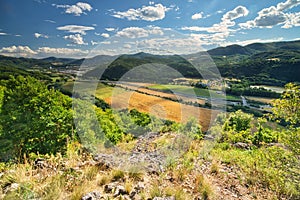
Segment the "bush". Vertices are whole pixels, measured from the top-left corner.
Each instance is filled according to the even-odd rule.
[[[6,87],[4,91],[2,110],[0,117],[0,121],[2,125],[3,132],[0,136],[1,150],[2,153],[0,159],[11,159],[17,157],[22,159],[24,153],[28,155],[30,152],[45,154],[49,153],[64,152],[66,149],[66,145],[68,138],[73,138],[73,121],[71,107],[72,109],[71,99],[59,92],[52,89],[48,90],[47,86],[34,78],[19,76],[15,78],[11,76],[9,80],[0,83]],[[6,158],[1,157],[6,154]]]

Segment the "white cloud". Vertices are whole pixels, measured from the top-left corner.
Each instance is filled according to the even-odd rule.
[[[0,36],[4,36],[9,34],[2,32],[1,33],[0,31]]]
[[[101,36],[105,38],[109,38],[111,36],[107,33],[102,33]]]
[[[48,39],[49,37],[49,36],[44,34],[38,33],[34,33],[34,37],[37,38],[44,38]]]
[[[82,14],[87,14],[83,11],[90,11],[92,10],[92,6],[90,4],[81,2],[79,2],[74,5],[62,5],[52,4],[52,5],[57,7],[58,8],[63,8],[65,9],[65,13],[70,14],[74,14],[76,16],[80,16]]]
[[[2,55],[16,57],[31,57],[37,54],[38,53],[34,51],[27,46],[11,46],[9,47],[4,47],[0,49],[0,54]]]
[[[53,23],[57,23],[55,21],[51,20],[43,20],[46,22]]]
[[[89,52],[88,50],[75,49],[71,48],[57,48],[45,47],[41,47],[33,51],[30,47],[26,46],[11,46],[9,47],[4,47],[0,49],[0,54],[2,55],[14,57],[32,57],[39,58],[52,56],[59,57],[77,58],[81,58],[87,56]]]
[[[226,42],[221,44],[221,46],[227,46],[231,45],[236,44],[243,46],[245,46],[249,44],[257,43],[261,43],[276,42],[283,41],[284,38],[282,37],[278,37],[280,38],[264,39],[253,39],[240,41],[238,40],[234,42]]]
[[[98,45],[100,43],[92,40],[91,43],[93,46],[96,45]]]
[[[124,46],[122,46],[126,49],[129,49],[133,47],[129,44],[124,44]]]
[[[154,5],[155,3],[156,2],[150,1],[149,0],[149,5]]]
[[[195,20],[203,18],[203,12],[199,12],[201,13],[196,13],[193,15],[192,15],[191,19]]]
[[[93,30],[96,28],[87,26],[74,25],[67,25],[65,26],[57,27],[57,30],[68,31],[66,32],[75,33],[79,33],[83,35],[87,34],[86,33],[86,31]]]
[[[111,41],[103,41],[101,42],[100,43],[100,44],[104,44],[107,45],[111,44]]]
[[[246,16],[250,13],[249,12],[247,8],[243,6],[239,6],[234,9],[224,14],[222,18],[222,21],[231,21],[233,20],[241,17]]]
[[[147,37],[152,34],[153,35],[162,35],[164,34],[161,28],[159,27],[150,27],[146,28],[132,27],[127,27],[129,28],[125,28],[118,32],[117,32],[116,36],[128,38],[135,39],[133,38],[138,38]]]
[[[277,5],[277,10],[280,11],[284,11],[288,9],[290,9],[296,6],[300,5],[300,1],[298,0],[287,0],[286,2],[282,2],[278,4]]]
[[[232,33],[236,32],[236,30],[231,28],[229,28],[235,26],[235,19],[248,15],[249,12],[247,8],[242,6],[237,6],[237,7],[230,11],[229,11],[222,16],[221,21],[220,23],[212,24],[214,25],[208,27],[192,26],[188,27],[186,26],[181,28],[181,30],[185,30],[195,32],[206,32],[209,34],[195,34],[191,35],[192,37],[201,41],[207,45],[212,44],[218,44],[221,42],[226,40]]]
[[[114,28],[105,28],[105,30],[111,32],[117,30]]]
[[[80,45],[87,45],[87,43],[85,43],[81,34],[76,34],[72,35],[64,36],[63,38],[67,40],[70,40],[72,43]]]
[[[220,10],[216,11],[217,14],[221,14],[224,13],[224,10]]]
[[[62,57],[77,58],[86,56],[89,52],[90,51],[85,50],[69,48],[57,48],[45,47],[41,47],[37,49],[38,55],[38,57],[47,57],[49,56]]]
[[[201,32],[204,31],[210,33],[218,33],[223,32],[221,33],[228,32],[234,32],[234,30],[228,28],[234,26],[235,24],[234,20],[241,17],[248,15],[249,11],[245,7],[241,6],[239,6],[234,9],[224,14],[221,22],[217,24],[213,24],[212,26],[208,27],[193,26],[187,27],[182,27],[181,30],[185,30]]]
[[[125,28],[118,32],[117,33],[116,35],[120,37],[132,38],[136,38],[147,37],[149,35],[147,30],[143,29],[144,28],[134,27],[127,27],[129,28]]]
[[[253,20],[248,21],[244,23],[240,23],[239,26],[244,29],[249,29],[257,27],[264,28],[271,28],[274,26],[278,25],[282,25],[282,28],[290,28],[294,26],[299,26],[300,21],[299,18],[299,14],[297,13],[287,13],[283,12],[288,10],[299,5],[300,5],[300,0],[287,0],[287,1],[279,3],[275,6],[268,7],[263,9],[258,12],[258,16]]]
[[[292,28],[294,26],[298,27],[299,25],[300,27],[300,12],[296,12],[298,13],[288,13],[287,16],[287,20],[283,26],[281,27],[284,28]]]
[[[154,4],[156,5],[144,6],[141,8],[134,9],[132,8],[126,11],[122,12],[118,11],[114,11],[112,15],[114,17],[123,19],[125,18],[128,20],[138,20],[153,21],[160,20],[164,18],[165,18],[165,13],[170,9],[160,4]]]

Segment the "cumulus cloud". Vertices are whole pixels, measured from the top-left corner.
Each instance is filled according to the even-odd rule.
[[[292,28],[294,26],[296,27],[300,26],[300,12],[296,12],[298,13],[289,13],[285,15],[287,15],[287,19],[285,23],[282,27],[283,28]]]
[[[286,2],[282,2],[277,4],[277,7],[276,7],[278,11],[284,11],[292,8],[296,6],[300,5],[300,1],[298,0],[287,0]]]
[[[238,6],[232,10],[225,13],[222,17],[220,22],[208,27],[194,26],[186,26],[181,28],[181,30],[185,30],[195,32],[206,32],[210,34],[192,34],[192,37],[206,43],[207,44],[216,44],[220,42],[221,41],[225,41],[227,37],[228,37],[233,33],[237,31],[231,28],[231,27],[235,26],[235,19],[246,16],[250,13],[249,12],[247,8],[243,6]]]
[[[242,6],[239,6],[234,9],[224,14],[222,18],[222,21],[231,21],[238,18],[245,16],[247,16],[249,13],[248,9],[246,7]]]
[[[4,47],[0,49],[0,53],[1,55],[17,57],[31,57],[37,54],[37,53],[38,52],[34,51],[27,46],[12,46],[8,47]]]
[[[34,37],[37,38],[44,38],[48,39],[49,37],[49,36],[44,34],[38,33],[34,33]]]
[[[193,15],[192,15],[191,19],[195,20],[203,18],[203,14],[201,11],[200,13],[196,13]]]
[[[75,33],[79,33],[83,35],[87,34],[86,33],[86,31],[93,30],[96,28],[87,26],[74,25],[67,25],[65,26],[57,27],[57,30],[68,31],[66,32]]]
[[[90,11],[92,10],[92,6],[90,4],[82,2],[79,2],[74,5],[63,5],[51,4],[54,6],[58,8],[63,8],[65,9],[65,13],[68,14],[74,14],[76,16],[80,16],[82,14],[86,14],[85,11]]]
[[[76,49],[70,48],[57,48],[45,47],[41,47],[33,51],[30,47],[26,46],[11,46],[9,47],[4,47],[0,49],[0,54],[2,55],[16,57],[32,57],[39,58],[52,56],[59,57],[80,58],[85,57],[90,52],[87,50]]]
[[[118,18],[124,19],[125,18],[128,20],[138,20],[153,21],[160,20],[164,18],[165,18],[165,13],[170,9],[160,4],[154,4],[156,5],[144,6],[141,8],[134,9],[132,8],[128,10],[123,12],[119,11],[113,11],[113,12],[112,16]]]
[[[155,35],[162,35],[164,34],[161,28],[159,27],[150,27],[146,29],[145,28],[133,27],[127,27],[129,28],[125,28],[120,31],[117,32],[116,36],[121,37],[130,38],[132,39],[137,38],[148,37],[150,34]]]
[[[234,9],[224,14],[222,18],[220,23],[214,24],[212,26],[208,27],[192,26],[188,27],[186,26],[181,28],[181,30],[185,30],[201,32],[204,31],[210,33],[229,32],[233,32],[234,30],[228,28],[234,26],[235,24],[234,20],[241,17],[248,15],[249,12],[247,8],[242,6],[239,6]]]
[[[105,30],[111,32],[117,30],[114,28],[105,28]]]
[[[37,56],[42,57],[54,56],[57,57],[68,57],[77,58],[86,56],[89,52],[90,51],[85,50],[70,48],[59,48],[43,47],[39,47],[37,51],[39,55]]]
[[[99,42],[91,40],[91,43],[94,47],[94,45],[98,45],[99,43]]]
[[[239,6],[234,9],[224,14],[220,23],[214,24],[212,26],[208,27],[192,26],[188,27],[184,27],[180,28],[183,30],[196,31],[202,32],[200,31],[205,31],[209,33],[228,32],[230,32],[235,31],[228,28],[231,27],[235,25],[235,22],[232,20],[248,15],[249,12],[246,7],[240,6]]]
[[[248,29],[255,28],[253,27],[267,28],[271,28],[274,26],[278,25],[282,25],[282,28],[290,28],[294,26],[300,26],[299,13],[286,13],[285,11],[297,6],[300,5],[300,0],[287,0],[287,1],[279,3],[275,6],[268,7],[263,9],[258,12],[258,16],[253,20],[248,21],[244,23],[239,24],[241,28]]]
[[[83,45],[87,45],[87,43],[85,43],[81,34],[76,34],[72,35],[64,36],[64,39],[69,40],[74,44]]]
[[[105,38],[109,38],[111,36],[107,33],[102,33],[101,36]]]

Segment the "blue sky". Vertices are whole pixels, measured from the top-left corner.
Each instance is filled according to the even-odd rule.
[[[0,54],[10,56],[34,57],[38,58],[51,56],[62,57],[72,57],[76,58],[93,56],[99,54],[112,54],[132,53],[144,50],[184,54],[232,44],[244,45],[255,42],[283,41],[300,39],[300,0],[262,0],[258,1],[248,0],[183,0],[177,1],[161,0],[157,1],[131,0],[122,1],[112,0],[89,0],[85,1],[57,0],[0,0]]]

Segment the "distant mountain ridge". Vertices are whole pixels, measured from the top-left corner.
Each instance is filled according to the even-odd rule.
[[[51,67],[58,69],[63,69],[67,67],[73,67],[76,71],[80,66],[86,68],[88,72],[84,75],[97,77],[96,75],[102,74],[102,79],[117,80],[127,73],[139,66],[146,66],[144,70],[141,68],[136,71],[135,74],[131,73],[132,78],[138,80],[140,79],[145,80],[150,76],[155,76],[166,77],[166,80],[178,77],[178,74],[185,77],[194,78],[201,78],[201,74],[195,69],[189,61],[189,57],[198,56],[209,55],[216,65],[223,77],[244,78],[256,83],[273,84],[283,84],[287,82],[300,82],[300,40],[296,41],[279,42],[265,43],[255,43],[244,46],[236,45],[230,45],[226,47],[220,47],[203,52],[184,56],[176,55],[154,55],[149,53],[141,52],[134,54],[126,54],[117,56],[99,55],[92,58],[82,59],[62,58],[50,57],[41,59],[8,57],[0,55],[0,73],[5,66],[5,72],[9,71],[8,69],[12,67],[20,69],[48,69]],[[209,73],[210,69],[209,63],[201,63],[203,68]],[[168,70],[162,69],[162,65],[169,67]],[[160,74],[156,74],[155,70],[160,70]]]
[[[245,46],[241,46],[236,44],[227,46],[225,47],[220,47],[210,50],[206,51],[212,56],[226,56],[239,54],[244,55],[250,55],[262,52],[265,52],[277,50],[300,50],[300,40],[296,40],[298,41],[281,42],[261,43],[253,43]]]

